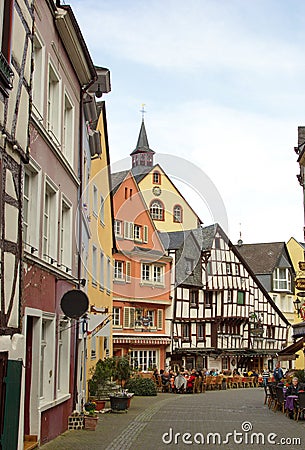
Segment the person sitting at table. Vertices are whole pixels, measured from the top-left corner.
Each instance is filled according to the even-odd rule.
[[[186,391],[188,393],[193,393],[194,384],[196,377],[196,371],[194,368],[191,372],[191,373],[187,380]]]
[[[187,383],[187,381],[184,377],[180,372],[178,372],[175,378],[174,383],[176,391],[176,393],[183,393],[186,389]]]
[[[300,384],[299,381],[297,377],[293,377],[291,385],[289,385],[286,391],[286,396],[293,395],[298,395],[298,394],[300,390],[304,390],[304,386],[301,382]]]
[[[170,377],[168,372],[165,372],[162,368],[160,371],[161,376],[162,390],[163,392],[167,392],[169,391],[170,383]]]

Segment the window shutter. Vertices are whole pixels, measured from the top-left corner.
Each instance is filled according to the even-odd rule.
[[[129,326],[130,328],[134,328],[135,326],[135,309],[134,307],[130,307],[130,321]]]
[[[133,240],[134,238],[134,224],[133,222],[129,222],[129,239]]]
[[[126,239],[128,238],[129,224],[128,222],[124,221],[124,238]]]
[[[148,226],[146,225],[144,225],[143,230],[143,239],[144,243],[147,243],[148,241]]]
[[[131,262],[127,261],[126,262],[126,283],[130,283],[131,281]]]
[[[124,318],[123,327],[125,328],[129,328],[130,318],[130,308],[128,307],[124,307]]]
[[[157,329],[160,330],[163,328],[163,311],[162,309],[158,309],[157,312]]]

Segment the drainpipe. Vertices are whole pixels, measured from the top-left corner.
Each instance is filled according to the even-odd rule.
[[[83,102],[84,96],[87,91],[97,80],[97,74],[88,84],[81,87],[80,94],[80,102],[79,125],[79,177],[80,183],[79,187],[78,204],[79,211],[78,218],[78,261],[77,274],[78,284],[77,288],[80,289],[81,285],[80,283],[81,277],[81,259],[82,237],[82,207],[81,202],[83,186]],[[78,398],[78,360],[79,354],[78,349],[79,321],[77,319],[75,329],[75,355],[74,378],[73,401],[73,410],[75,410]],[[84,355],[84,359],[87,357]],[[85,375],[83,372],[83,378]]]

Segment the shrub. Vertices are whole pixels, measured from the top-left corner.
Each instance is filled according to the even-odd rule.
[[[125,389],[128,389],[129,392],[133,393],[137,396],[155,396],[157,395],[157,391],[156,386],[153,380],[145,378],[137,377],[129,379],[125,386]]]
[[[303,369],[299,370],[296,370],[293,375],[294,376],[298,378],[299,382],[304,383],[305,381],[305,373]]]

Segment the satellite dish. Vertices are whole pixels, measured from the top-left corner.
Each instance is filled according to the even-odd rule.
[[[62,310],[66,316],[72,319],[78,319],[88,310],[89,304],[89,300],[87,294],[80,290],[74,289],[66,292],[63,296],[61,300],[61,306]]]

